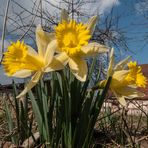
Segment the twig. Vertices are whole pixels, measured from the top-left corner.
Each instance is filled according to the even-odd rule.
[[[3,57],[4,47],[4,40],[5,36],[6,24],[8,12],[9,6],[11,0],[8,0],[7,3],[5,13],[3,25],[2,36],[2,42],[1,49],[0,60],[0,64],[1,62]]]
[[[148,138],[148,135],[144,136],[139,139],[135,140],[135,143],[138,144],[138,142],[139,142]],[[127,144],[126,147],[133,145],[130,143],[131,144]]]
[[[32,26],[34,22],[36,17],[37,17],[37,13],[40,5],[40,1],[39,4],[38,4],[36,13],[33,18],[31,24],[30,24],[28,29],[27,30],[22,36],[20,39],[21,40],[28,32]]]

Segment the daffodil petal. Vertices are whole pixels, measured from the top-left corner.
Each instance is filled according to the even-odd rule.
[[[31,81],[25,86],[24,90],[15,98],[21,98],[22,97],[29,91],[37,84],[37,82],[33,82]]]
[[[124,96],[120,95],[117,93],[115,92],[117,91],[112,90],[112,91],[119,102],[122,106],[126,106],[126,101]]]
[[[45,73],[58,70],[64,69],[64,65],[58,60],[54,57],[52,61],[48,66],[49,67],[46,67],[44,72],[47,72]]]
[[[28,77],[32,75],[32,71],[30,70],[25,69],[23,70],[18,71],[11,76],[19,78],[24,78]]]
[[[38,52],[40,56],[44,57],[45,53],[46,53],[46,49],[49,43],[50,42],[55,39],[55,37],[54,33],[50,33],[43,31],[42,27],[39,25],[38,25],[36,29],[36,41],[38,49]]]
[[[39,81],[43,74],[43,72],[39,71],[37,72],[32,76],[31,81],[35,83]]]
[[[117,70],[115,71],[119,70],[123,70],[129,61],[129,60],[131,57],[129,55],[128,57],[118,63],[114,68],[114,70]]]
[[[145,96],[145,94],[139,91],[138,91],[134,94],[133,94],[126,96],[128,99],[139,98],[140,96],[140,98]]]
[[[68,22],[69,16],[68,17],[68,12],[64,9],[62,9],[61,14],[61,18],[60,18],[62,23],[63,19],[64,21]]]
[[[120,71],[115,71],[113,75],[113,79],[115,79],[120,82],[122,82],[122,81],[127,75],[129,71],[127,70],[122,70]]]
[[[111,82],[110,87],[113,88],[117,88],[117,90],[119,86],[120,88],[122,85],[122,88],[124,84],[125,86],[124,82],[126,75],[127,77],[128,71],[129,70],[123,70],[121,71],[116,71],[113,73]]]
[[[138,97],[144,97],[144,93],[141,92],[137,90],[137,89],[130,86],[125,86],[127,87],[118,88],[117,92],[118,90],[118,94],[119,93],[125,96],[130,99],[132,99]]]
[[[114,49],[112,47],[110,54],[110,59],[108,69],[108,73],[107,77],[112,76],[113,72],[114,60]]]
[[[120,104],[124,106],[126,106],[126,104],[125,97],[123,96],[117,96],[117,98]]]
[[[87,74],[88,70],[86,61],[85,61],[82,59],[77,57],[73,57],[69,59],[69,66],[72,72],[78,80],[82,81],[82,82],[86,81]]]
[[[79,70],[79,65],[78,62],[77,62],[78,60],[77,59],[73,57],[73,58],[71,58],[69,59],[69,66],[71,70],[75,71],[76,72]],[[81,61],[79,60],[79,61]]]
[[[88,30],[90,30],[90,34],[94,34],[92,33],[94,32],[97,21],[97,16],[92,16],[94,17],[90,18],[86,24]]]
[[[58,47],[57,42],[58,41],[54,40],[52,41],[48,44],[47,49],[45,55],[44,59],[45,57],[45,62],[47,66],[51,63],[52,59],[53,59],[54,53],[57,48]]]
[[[30,79],[29,83],[27,83],[24,89],[17,97],[17,98],[21,98],[22,97],[35,86],[38,82],[42,75],[42,72],[36,72],[33,76],[31,80]]]
[[[63,52],[59,54],[58,54],[55,56],[56,60],[60,61],[63,65],[67,65],[69,59],[68,55],[64,52]]]
[[[34,50],[31,46],[27,45],[28,49],[28,53],[32,55],[37,55],[38,54],[35,50],[35,48]]]
[[[94,43],[90,43],[86,46],[83,46],[81,49],[82,55],[81,53],[82,57],[91,57],[96,55],[100,53],[104,53],[109,51],[108,50],[106,46],[99,44],[100,43],[92,42]]]
[[[58,70],[64,69],[64,67],[68,62],[69,57],[67,55],[65,52],[63,52],[59,54],[58,53],[55,57],[54,55],[52,62],[47,66],[49,67],[46,67],[45,72],[48,72]]]

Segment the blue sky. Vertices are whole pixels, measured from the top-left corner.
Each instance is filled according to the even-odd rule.
[[[119,16],[120,16],[119,23],[119,27],[124,34],[130,50],[125,52],[121,50],[121,59],[127,56],[131,55],[133,59],[138,61],[139,64],[148,64],[148,1],[146,0],[96,0],[96,3],[94,4],[89,3],[81,7],[80,10],[83,14],[84,13],[91,15],[95,15],[98,14],[102,17],[99,18],[102,19],[109,15],[112,7],[114,6],[114,15]],[[45,2],[43,5],[44,9],[49,10],[51,15],[56,18],[57,14],[59,14],[59,12],[51,5],[47,5]],[[33,5],[31,0],[19,0],[19,3],[27,9],[29,10],[31,9]],[[9,16],[10,16],[15,19],[14,12],[19,14],[19,13],[23,11],[18,6],[14,5],[13,6],[13,12],[11,6],[9,12]],[[4,9],[6,5],[6,0],[0,0],[3,5],[0,5],[0,15],[4,14]],[[66,6],[59,2],[61,2],[61,0],[50,0],[51,3],[57,6],[65,7]],[[12,30],[12,23],[10,19],[7,25],[8,29]],[[0,17],[0,35],[2,29],[3,19],[4,18]],[[0,79],[6,79],[6,78],[2,73],[0,68]],[[8,42],[7,42],[12,37],[8,36],[10,37],[6,37],[6,42],[5,43],[7,46]],[[34,24],[37,25],[41,21],[37,19]],[[26,20],[25,19],[25,23],[29,23],[30,19]],[[21,14],[25,16],[28,14],[26,13]],[[1,37],[0,39],[0,48],[1,46]],[[19,34],[22,32],[16,32]],[[12,35],[16,37],[16,34]],[[74,1],[78,1],[80,0],[76,0]],[[92,2],[92,0],[89,1]]]
[[[129,52],[125,53],[125,55],[129,55],[130,54],[133,58],[133,59],[138,61],[139,64],[148,64],[148,1],[139,1],[139,2],[136,0],[120,0],[120,5],[116,6],[115,9],[115,10],[118,15],[121,14],[121,19],[119,23],[119,26],[126,32],[125,35],[128,39],[127,40],[129,47],[129,49],[133,52]]]
[[[147,59],[148,51],[148,1],[146,0],[96,0],[96,3],[93,4],[89,3],[81,6],[80,8],[80,12],[93,15],[99,14],[101,16],[100,20],[107,16],[110,12],[112,7],[114,6],[114,15],[119,15],[121,16],[119,20],[119,27],[124,33],[124,34],[127,38],[128,45],[129,49],[133,52],[123,52],[123,57],[130,54],[131,56],[141,64],[142,63],[148,63],[148,57]],[[55,8],[51,5],[47,5],[47,3],[43,4],[44,9],[50,10],[50,13],[54,16],[55,16],[59,13],[56,8]],[[32,6],[32,1],[28,0],[19,0],[19,3],[27,9],[30,10],[33,5]],[[16,5],[12,3],[13,7],[13,12],[11,7],[10,6],[9,15],[9,16],[13,17],[14,9],[16,13],[18,13],[22,12],[21,8],[20,8]],[[61,3],[61,0],[50,0],[51,3],[57,6],[61,6],[65,8],[65,5]],[[6,0],[2,0],[0,1],[4,4],[0,6],[0,14],[4,14],[4,9],[6,4]],[[0,17],[0,30],[2,29],[3,19],[4,18]],[[7,24],[8,28],[12,28],[12,25]],[[36,26],[39,22],[39,20],[36,20]],[[147,36],[147,41],[143,38]],[[23,13],[22,15],[27,15],[27,13]],[[89,1],[92,2],[92,0]],[[74,0],[77,1],[79,0]],[[30,21],[29,19],[28,22]],[[11,24],[11,20],[10,23]]]

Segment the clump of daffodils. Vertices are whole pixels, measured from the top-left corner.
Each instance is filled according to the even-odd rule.
[[[19,94],[18,98],[24,95],[38,83],[43,74],[49,72],[63,69],[67,64],[75,77],[82,82],[86,81],[88,70],[87,63],[84,58],[94,56],[100,53],[109,52],[107,47],[96,42],[89,42],[94,30],[97,21],[97,17],[95,16],[89,19],[87,23],[79,23],[74,20],[72,20],[68,17],[68,13],[64,10],[62,10],[61,17],[61,21],[55,28],[55,32],[53,33],[44,32],[41,26],[37,26],[36,31],[36,42],[38,49],[38,53],[31,47],[23,42],[18,41],[11,44],[8,48],[7,52],[5,52],[2,64],[7,75],[20,78],[25,78],[31,76],[31,79],[23,91]],[[129,98],[140,97],[144,95],[135,88],[139,87],[145,87],[147,82],[144,76],[141,71],[141,67],[137,66],[137,62],[128,62],[129,57],[120,62],[116,65],[114,65],[114,51],[112,48],[110,56],[110,60],[107,77],[112,77],[110,88],[119,101],[122,105],[126,105],[125,98]],[[103,80],[99,85],[104,87],[107,80]]]
[[[110,60],[107,77],[112,77],[111,83],[110,86],[111,91],[112,91],[120,103],[120,105],[121,103],[124,107],[126,104],[125,98],[131,99],[137,97],[143,97],[144,95],[144,94],[136,89],[139,87],[145,88],[147,83],[147,79],[146,78],[143,74],[141,70],[141,67],[137,65],[137,63],[135,60],[134,62],[132,61],[129,62],[129,57],[120,62],[116,65],[114,65],[114,49],[112,49],[110,56]],[[103,80],[99,85],[101,86],[99,87],[104,87],[107,80]]]
[[[62,69],[68,64],[71,71],[75,76],[79,80],[84,82],[86,79],[88,70],[86,60],[85,62],[84,58],[96,55],[99,53],[103,53],[108,51],[107,47],[96,42],[89,43],[90,38],[93,33],[95,25],[97,21],[97,17],[95,16],[91,18],[88,22],[84,24],[82,23],[78,23],[74,20],[70,20],[66,11],[62,9],[61,17],[61,21],[55,28],[55,33],[50,33],[43,31],[42,27],[38,26],[36,29],[36,41],[38,52],[31,47],[27,45],[23,42],[19,41],[12,43],[8,48],[7,52],[5,52],[2,64],[7,75],[20,78],[25,78],[31,76],[31,79],[19,96],[17,96],[18,98],[24,95],[37,84],[40,79],[43,75],[45,73]]]
[[[16,42],[12,42],[10,46],[8,47],[7,52],[4,53],[4,57],[2,63],[5,71],[8,76],[11,76],[19,78],[25,78],[31,76],[32,76],[31,79],[19,96],[17,96],[18,98],[23,96],[24,95],[31,89],[36,85],[45,72],[49,72],[54,70],[58,70],[63,68],[63,66],[54,56],[54,52],[56,47],[55,40],[53,40],[53,35],[46,32],[44,32],[41,26],[38,26],[36,29],[36,41],[38,49],[38,52],[28,45],[27,45],[23,42],[18,41]]]
[[[89,19],[87,23],[83,24],[84,23],[78,23],[74,20],[70,20],[66,11],[63,10],[61,17],[61,21],[55,28],[55,39],[58,47],[56,51],[58,53],[57,56],[60,62],[64,64],[62,65],[66,65],[68,64],[71,71],[79,81],[85,81],[87,76],[88,69],[86,61],[85,62],[84,57],[88,57],[97,55],[99,53],[103,53],[108,51],[107,47],[96,42],[93,42],[89,43],[90,38],[93,33],[94,29],[95,26],[97,21],[97,17],[95,16]]]

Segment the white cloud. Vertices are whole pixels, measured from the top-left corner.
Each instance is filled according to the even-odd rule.
[[[87,3],[85,3],[85,0],[75,0],[74,3],[75,3],[74,6],[75,9],[79,9],[81,13],[89,15],[104,14],[105,12],[109,12],[112,7],[119,4],[119,0],[87,0]],[[29,23],[32,21],[32,17],[28,17],[27,16],[31,15],[27,12],[24,12],[24,10],[12,1],[10,4],[9,12],[8,16],[12,18],[14,20],[10,20],[9,18],[9,22],[7,24],[9,29],[15,27],[12,25],[17,25],[13,23],[15,22],[13,21],[17,21],[17,23],[21,23],[21,21],[18,21],[19,17],[16,17],[16,14],[21,15],[22,19],[23,18],[25,19],[23,20],[25,23]],[[67,8],[67,4],[63,3],[63,1],[61,0],[47,0],[45,1],[43,0],[43,9],[47,11],[48,11],[49,14],[55,18],[59,14],[58,7],[63,8]],[[14,0],[20,4],[20,6],[21,6],[30,11],[32,11],[33,5],[34,7],[34,2],[36,1],[36,7],[37,7],[40,0],[19,0],[20,1]],[[4,13],[6,6],[6,0],[1,0],[0,11],[0,15],[4,14]],[[0,17],[0,27],[2,30],[2,25],[3,19],[4,18]],[[40,23],[40,19],[36,19],[35,23],[37,24]],[[78,1],[82,2],[80,5],[78,2]],[[25,18],[26,16],[27,18]]]
[[[98,14],[99,15],[103,15],[105,12],[109,12],[113,6],[119,5],[119,0],[97,0],[94,2],[93,2],[90,0],[90,3],[88,3],[84,5],[81,7],[83,13],[84,11],[85,13],[90,15],[94,15]]]
[[[25,12],[23,12],[22,8],[18,7],[16,4],[11,1],[10,2],[8,12],[7,28],[8,30],[12,30],[17,23],[21,23],[18,21],[16,21],[20,18],[15,16],[17,15],[15,14],[22,15],[24,17],[28,14]],[[4,17],[3,17],[4,15],[7,3],[7,1],[5,0],[0,0],[1,1],[0,10],[0,33],[1,35],[3,23]],[[20,6],[22,6],[27,9],[30,10],[31,10],[31,9],[33,5],[32,1],[30,0],[20,0],[18,1],[16,0],[16,2],[19,2]],[[31,18],[27,20],[26,23],[30,21],[31,19]]]

